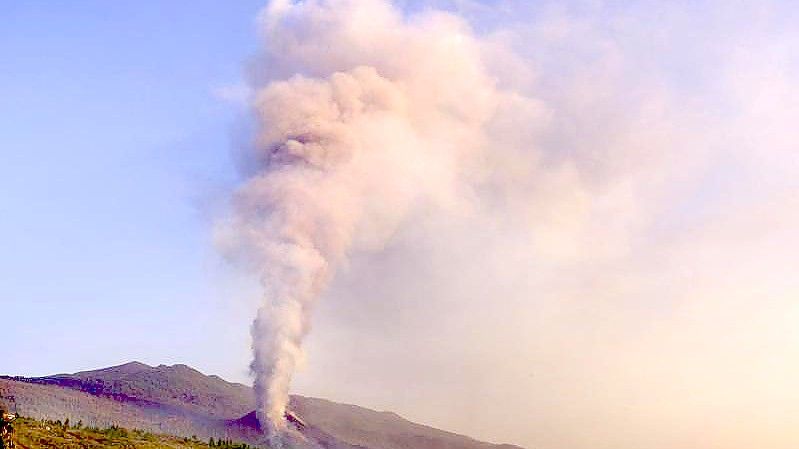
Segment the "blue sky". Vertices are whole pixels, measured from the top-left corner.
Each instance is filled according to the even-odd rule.
[[[248,316],[239,321],[220,311],[224,296],[218,277],[225,269],[210,244],[211,210],[236,176],[232,161],[233,131],[240,111],[213,93],[240,82],[243,63],[256,44],[254,20],[262,1],[132,2],[79,1],[71,2],[3,2],[0,12],[0,118],[0,252],[0,304],[4,330],[15,342],[0,349],[0,372],[33,375],[95,367],[136,358],[153,363],[217,363],[203,368],[233,377],[246,378],[246,342],[238,359],[216,347],[247,336]],[[204,357],[211,350],[223,357]]]

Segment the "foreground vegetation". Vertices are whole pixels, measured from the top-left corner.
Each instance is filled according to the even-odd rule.
[[[13,438],[17,449],[103,449],[107,448],[140,449],[206,449],[210,447],[228,449],[255,449],[245,444],[222,440],[201,441],[195,437],[187,438],[165,435],[161,435],[139,430],[130,430],[114,426],[102,429],[90,427],[85,427],[80,423],[71,424],[68,420],[64,422],[58,421],[43,421],[26,418],[18,418],[13,422],[14,432]]]

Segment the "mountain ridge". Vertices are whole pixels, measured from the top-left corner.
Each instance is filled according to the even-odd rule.
[[[264,443],[253,414],[255,403],[252,387],[227,381],[218,376],[205,374],[185,364],[151,366],[141,362],[134,361],[105,368],[40,377],[0,376],[0,406],[22,408],[24,414],[37,418],[82,420],[88,424],[109,425],[113,424],[178,435],[237,439],[254,444]],[[353,404],[342,404],[329,400],[292,395],[289,407],[305,424],[297,433],[320,447],[331,449],[522,449],[517,446],[482,442],[469,437],[412,422],[391,411],[376,411]]]

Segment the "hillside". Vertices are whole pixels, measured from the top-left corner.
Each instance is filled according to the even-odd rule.
[[[247,449],[246,444],[231,442],[227,444],[217,444],[215,440],[211,447],[209,441],[201,441],[195,438],[150,433],[145,431],[127,429],[118,427],[98,428],[85,427],[80,423],[67,423],[35,420],[28,418],[21,418],[14,421],[14,441],[19,449],[48,449],[52,448],[67,449],[95,449],[118,448],[155,449],[207,449],[213,447],[223,449]]]
[[[39,419],[68,419],[99,427],[118,426],[183,436],[195,435],[202,440],[223,438],[263,445],[262,436],[257,428],[257,421],[251,413],[254,408],[254,397],[251,387],[226,381],[216,376],[207,376],[185,365],[151,367],[137,362],[98,370],[36,378],[0,377],[0,407],[15,408],[24,415]],[[292,396],[290,407],[307,425],[301,430],[303,437],[326,449],[508,449],[514,446],[485,443],[463,436],[414,423],[388,412],[379,412],[356,406],[300,396]]]

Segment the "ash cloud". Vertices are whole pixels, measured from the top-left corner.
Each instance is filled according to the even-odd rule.
[[[231,219],[220,228],[220,239],[228,250],[241,255],[259,275],[264,292],[263,304],[253,325],[254,370],[259,419],[276,430],[282,430],[292,375],[303,360],[302,342],[309,330],[314,305],[351,252],[379,250],[416,210],[435,209],[455,214],[467,213],[483,174],[489,123],[509,94],[500,90],[485,69],[477,40],[464,22],[451,14],[433,12],[407,18],[385,0],[343,1],[272,2],[261,15],[264,49],[255,65],[260,82],[253,90],[257,128],[248,178],[235,194]]]
[[[789,268],[797,265],[796,158],[797,66],[793,57],[799,47],[792,8],[769,2],[616,3],[499,1],[487,5],[464,2],[445,13],[414,3],[408,14],[386,1],[273,2],[262,13],[263,50],[251,65],[257,132],[244,183],[234,198],[233,214],[220,227],[220,243],[261,276],[265,299],[253,330],[260,419],[279,427],[291,376],[304,359],[303,345],[316,307],[318,332],[310,337],[311,368],[298,381],[304,392],[395,411],[421,421],[487,439],[544,448],[572,448],[797,447],[795,414],[796,286]]]

